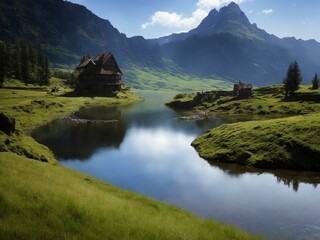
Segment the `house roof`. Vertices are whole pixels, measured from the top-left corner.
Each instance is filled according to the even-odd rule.
[[[81,62],[80,63],[77,68],[80,74],[91,75],[122,75],[122,72],[119,67],[116,61],[111,52],[107,52],[96,56],[94,60],[90,58],[87,59]],[[108,65],[108,60],[112,62],[111,67],[109,63]],[[92,66],[91,67],[87,67],[91,62]]]
[[[80,63],[77,68],[78,69],[84,68],[85,67],[90,63],[94,64],[92,65],[97,65],[91,60],[93,59],[88,58],[90,59],[87,59],[81,62]]]
[[[98,64],[96,65],[104,65],[108,59],[112,56],[113,56],[111,52],[107,52],[102,54],[101,54],[96,57],[94,61]]]
[[[247,83],[243,83],[239,82],[241,83],[234,84],[234,87],[238,87],[238,89],[248,88],[252,88],[252,85]]]

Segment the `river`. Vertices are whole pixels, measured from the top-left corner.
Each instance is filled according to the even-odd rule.
[[[184,113],[176,112],[166,107],[163,103],[172,97],[174,93],[137,92],[144,97],[145,101],[131,106],[121,107],[97,107],[89,109],[84,108],[75,114],[79,119],[86,118],[90,121],[77,120],[68,118],[58,119],[36,129],[32,134],[36,140],[48,146],[54,153],[63,165],[91,175],[121,188],[137,192],[163,202],[169,203],[190,211],[204,218],[210,218],[239,227],[252,233],[262,235],[270,239],[320,239],[320,190],[316,183],[320,180],[317,174],[306,172],[275,170],[271,171],[244,167],[228,164],[211,164],[199,157],[197,153],[190,144],[199,135],[212,127],[216,127],[224,123],[247,120],[260,117],[254,116],[247,116],[236,119],[224,117],[217,117],[209,121],[193,121],[179,120],[178,116]]]

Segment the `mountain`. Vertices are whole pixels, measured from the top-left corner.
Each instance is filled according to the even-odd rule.
[[[209,78],[239,80],[257,85],[265,85],[275,83],[281,83],[290,63],[297,60],[303,74],[304,82],[310,82],[314,73],[320,71],[320,44],[314,40],[305,41],[292,38],[285,38],[281,39],[258,28],[256,24],[251,24],[237,4],[231,3],[218,11],[214,8],[196,28],[184,33],[176,34],[156,39],[145,39],[139,36],[128,38],[125,34],[121,33],[107,20],[99,18],[83,6],[61,0],[0,0],[0,40],[14,40],[19,37],[25,38],[30,41],[42,43],[54,66],[76,65],[83,54],[97,55],[102,52],[111,51],[119,64],[125,71],[126,82],[135,87],[142,86],[146,88],[150,81],[155,81],[149,86],[158,86],[162,88],[178,85],[172,82],[176,78],[186,81],[191,77],[205,79]],[[144,78],[146,82],[140,83]],[[179,81],[179,85],[184,81]]]
[[[260,29],[257,28],[256,24],[251,24],[244,13],[242,12],[240,8],[236,3],[232,2],[226,7],[221,8],[219,12],[215,9],[211,10],[206,18],[204,18],[197,28],[193,29],[186,33],[174,34],[156,39],[152,39],[154,43],[158,43],[161,45],[169,43],[175,41],[184,40],[190,37],[194,36],[209,37],[219,33],[227,33],[235,36],[247,38],[251,38],[262,39],[259,33]],[[265,32],[261,32],[261,34],[266,34]]]
[[[72,64],[78,63],[81,55],[88,53],[95,55],[110,49],[122,66],[134,62],[138,64],[156,66],[160,65],[159,49],[157,45],[151,44],[142,37],[127,38],[125,34],[120,33],[108,20],[101,19],[83,6],[60,0],[1,0],[0,5],[0,33],[1,39],[14,40],[19,37],[27,40],[44,44],[46,50],[49,55],[51,61],[55,63]]]
[[[252,83],[256,85],[264,85],[276,83],[280,83],[285,75],[288,65],[293,61],[297,60],[301,68],[305,82],[311,81],[312,77],[315,72],[320,70],[320,44],[314,40],[305,41],[292,38],[287,38],[281,39],[258,28],[256,24],[251,24],[246,16],[241,10],[238,5],[234,3],[230,3],[229,5],[220,9],[220,11],[212,10],[204,20],[200,23],[198,27],[186,33],[172,35],[152,40],[155,43],[160,44],[164,55],[170,58],[190,74],[203,75],[217,74],[230,77],[233,79]]]

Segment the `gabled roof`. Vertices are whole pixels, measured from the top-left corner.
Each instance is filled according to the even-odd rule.
[[[113,56],[111,52],[107,52],[102,54],[101,54],[96,57],[94,61],[95,61],[97,65],[104,65],[107,60],[112,56]]]
[[[107,52],[97,56],[94,60],[89,57],[90,58],[84,58],[77,68],[77,69],[80,74],[89,75],[122,75],[122,72],[119,67],[114,57],[111,52]]]
[[[238,89],[241,89],[252,88],[252,85],[250,84],[244,83],[238,82],[240,83],[234,84],[234,87],[238,87]]]
[[[78,69],[80,69],[86,67],[89,63],[95,65],[97,65],[91,60],[93,59],[88,58],[90,59],[87,59],[82,62],[81,61],[77,68]]]

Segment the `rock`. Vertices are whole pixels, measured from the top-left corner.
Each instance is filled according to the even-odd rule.
[[[9,135],[10,134],[15,132],[15,119],[11,117],[10,117],[5,114],[1,112],[0,113],[0,130]]]

